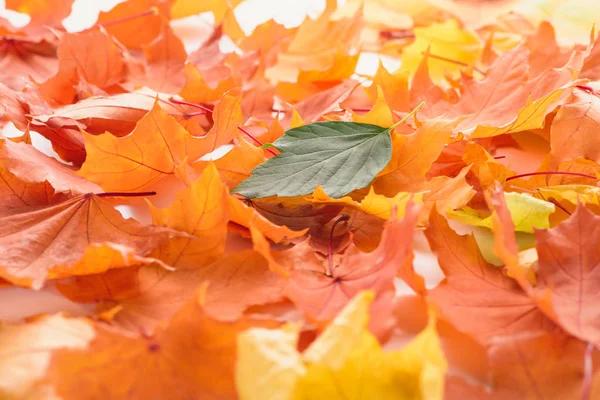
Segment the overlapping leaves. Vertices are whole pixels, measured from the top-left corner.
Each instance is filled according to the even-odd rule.
[[[599,15],[583,1],[490,2],[412,1],[326,1],[324,12],[294,28],[271,19],[251,29],[242,21],[250,1],[128,0],[100,13],[97,22],[81,32],[67,32],[61,22],[72,11],[72,0],[7,0],[6,8],[30,15],[29,23],[19,28],[0,20],[0,122],[7,136],[0,137],[0,297],[0,343],[0,399],[310,399],[594,399],[599,397],[598,252],[600,225],[600,145],[596,133],[600,112],[600,47],[593,25]],[[211,13],[211,23],[187,25],[196,14]],[[370,70],[364,61],[374,54],[386,56]],[[233,42],[236,51],[223,52],[224,44]]]

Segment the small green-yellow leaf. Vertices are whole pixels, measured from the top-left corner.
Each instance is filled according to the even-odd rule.
[[[515,231],[532,233],[534,228],[550,228],[549,217],[554,211],[555,207],[553,203],[538,199],[526,194],[511,192],[505,194],[506,203],[510,211],[512,220],[515,226]],[[470,225],[486,227],[491,229],[492,225],[492,216],[483,217],[476,211],[468,207],[462,209],[448,212],[448,216],[453,219]]]

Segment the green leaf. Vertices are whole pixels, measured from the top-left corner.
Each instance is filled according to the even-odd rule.
[[[250,176],[231,191],[249,198],[256,198],[272,196],[288,197],[311,194],[317,186],[321,186],[328,195],[333,198],[341,197],[356,189],[368,186],[376,176],[390,161],[392,150],[389,132],[392,128],[384,128],[376,125],[338,121],[330,121],[310,124],[289,130],[272,144],[282,153],[259,165],[251,172]]]

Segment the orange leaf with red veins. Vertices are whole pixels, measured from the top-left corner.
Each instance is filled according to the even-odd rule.
[[[460,100],[452,108],[452,113],[457,116],[463,115],[468,117],[454,129],[458,132],[470,133],[479,125],[498,127],[506,126],[515,119],[519,110],[526,106],[529,95],[526,86],[529,70],[528,58],[530,53],[525,46],[520,46],[507,52],[497,59],[495,63],[490,67],[489,72],[483,80],[479,81],[474,79],[463,78]]]
[[[19,179],[28,183],[42,183],[46,181],[58,192],[66,192],[71,191],[77,193],[99,192],[101,190],[99,186],[76,175],[74,169],[42,153],[31,145],[24,143],[16,143],[6,139],[0,138],[0,166],[16,176]]]
[[[567,103],[561,107],[552,122],[550,141],[552,158],[553,164],[578,158],[585,158],[596,162],[600,162],[600,141],[596,141],[596,133],[600,125],[600,99],[593,93],[581,90],[575,90]]]
[[[146,59],[147,63],[145,76],[142,78],[141,83],[155,90],[166,93],[176,93],[180,91],[185,83],[184,66],[188,56],[183,43],[179,37],[175,34],[169,24],[165,21],[161,34],[150,43],[143,46],[144,55]]]
[[[457,115],[470,115],[454,130],[478,138],[542,128],[545,122],[545,118],[557,106],[566,101],[574,83],[573,80],[577,75],[582,66],[584,57],[588,53],[587,49],[574,51],[565,65],[560,68],[547,69],[535,77],[529,78],[528,51],[524,45],[507,52],[498,58],[490,68],[485,80],[478,81],[473,78],[463,78],[460,100],[455,105],[451,111]]]
[[[134,334],[85,319],[66,319],[62,317],[45,317],[25,325],[15,325],[11,331],[39,326],[37,335],[29,335],[28,345],[22,345],[18,354],[11,353],[12,349],[1,349],[8,352],[2,357],[8,365],[23,365],[18,362],[36,366],[35,373],[20,382],[22,386],[27,385],[32,389],[46,389],[63,399],[88,400],[107,397],[112,398],[148,399],[153,398],[172,398],[175,392],[180,398],[235,399],[234,372],[236,356],[236,338],[239,332],[252,327],[274,328],[278,326],[276,322],[243,318],[233,322],[218,322],[204,312],[204,291],[200,290],[168,321],[162,324],[153,335]],[[40,337],[67,338],[47,346]],[[49,318],[59,318],[63,323],[46,324],[38,326]],[[38,365],[41,346],[45,351],[42,365]],[[71,333],[70,337],[64,333],[65,327]]]
[[[0,82],[5,85],[14,90],[20,90],[33,79],[36,82],[42,82],[54,75],[58,69],[58,60],[56,56],[56,48],[54,44],[43,38],[27,37],[14,34],[14,36],[8,35],[0,38],[0,45],[3,53],[0,59]]]
[[[104,190],[133,191],[150,186],[168,175],[174,175],[176,170],[184,163],[189,154],[188,150],[195,139],[156,103],[154,107],[139,121],[134,130],[130,135],[120,138],[113,135],[109,132],[96,136],[83,132],[86,147],[87,157],[78,174],[99,184]]]
[[[594,214],[581,203],[577,207],[574,214],[567,220],[550,229],[535,231],[536,247],[538,254],[538,284],[534,290],[540,296],[549,295],[552,309],[556,322],[571,334],[589,342],[596,343],[600,342],[600,334],[599,313],[594,301],[598,291],[595,286],[600,280],[600,272],[597,254],[597,241],[600,234],[600,217]]]
[[[41,134],[53,143],[53,149],[64,159],[72,162],[76,165],[81,165],[86,156],[83,137],[81,132],[82,128],[88,133],[98,135],[108,131],[117,136],[125,136],[133,131],[138,121],[151,110],[156,101],[157,93],[149,91],[137,91],[139,92],[120,94],[107,97],[96,97],[85,99],[74,104],[60,107],[49,113],[35,113],[31,121],[30,128]],[[186,119],[186,111],[181,106],[159,99],[161,106],[171,115],[183,123]]]
[[[598,385],[597,363],[600,358],[597,350],[585,343],[559,332],[554,334],[537,334],[525,333],[519,337],[499,338],[493,340],[488,352],[490,365],[490,378],[494,385],[494,391],[491,395],[490,399],[543,399],[554,400],[586,398],[591,399],[597,398],[598,392]],[[591,392],[589,397],[583,396],[586,386]],[[487,398],[478,396],[473,398]]]
[[[388,197],[394,197],[398,192],[418,189],[425,181],[425,175],[433,163],[441,153],[445,145],[449,141],[452,129],[457,123],[441,120],[431,120],[426,122],[416,131],[408,136],[392,132],[392,156],[390,162],[377,176],[373,182],[374,191]]]
[[[14,283],[40,288],[46,278],[59,276],[67,276],[71,273],[87,273],[102,272],[111,266],[113,261],[120,266],[135,264],[136,257],[147,255],[155,248],[172,237],[177,236],[177,232],[164,228],[145,226],[133,220],[126,219],[104,199],[107,195],[84,194],[72,198],[61,203],[35,208],[23,213],[2,217],[3,231],[0,238],[0,252],[4,255],[0,265],[0,276]],[[92,260],[100,255],[102,263],[96,259],[96,267]],[[106,256],[116,251],[121,255]]]
[[[142,50],[144,46],[149,44],[161,34],[163,26],[166,22],[164,17],[169,15],[171,0],[128,0],[117,5],[108,11],[101,11],[99,14],[97,24],[103,26],[109,34],[113,36],[122,44],[131,49]]]
[[[569,161],[560,162],[554,169],[549,167],[550,158],[548,156],[542,165],[536,173],[542,172],[542,174],[532,176],[513,179],[505,183],[505,187],[519,191],[534,191],[541,186],[551,186],[581,184],[584,185],[596,185],[597,179],[592,177],[598,176],[600,172],[600,164],[590,160],[579,158]]]
[[[159,209],[149,203],[152,214],[153,224],[168,227],[195,236],[175,238],[166,243],[152,254],[174,268],[192,268],[215,260],[223,254],[227,235],[227,222],[229,218],[228,195],[227,191],[220,179],[218,172],[213,164],[209,164],[200,177],[188,187],[178,192],[172,204],[167,208]]]
[[[65,200],[69,195],[65,193],[56,193],[53,187],[47,181],[30,183],[22,180],[6,170],[0,167],[0,217],[16,214],[35,206],[43,206],[56,203]]]
[[[524,292],[516,281],[504,275],[501,269],[487,263],[483,258],[473,235],[460,236],[450,228],[446,219],[433,208],[430,218],[429,226],[425,233],[432,251],[436,254],[441,267],[446,277],[443,282],[429,292],[429,296],[441,310],[445,317],[459,329],[472,334],[484,344],[496,336],[511,336],[527,331],[539,331],[553,328],[553,324],[538,307],[534,301]]]
[[[405,218],[401,220],[391,220],[387,225],[379,246],[372,253],[363,253],[353,246],[346,250],[338,261],[333,258],[321,262],[306,244],[296,246],[291,250],[266,255],[270,262],[275,264],[275,269],[287,268],[289,272],[289,286],[286,294],[306,315],[315,320],[329,320],[337,314],[355,294],[362,290],[373,290],[379,293],[393,290],[393,278],[397,275],[407,282],[415,291],[423,293],[425,289],[423,278],[416,274],[412,268],[412,240],[419,208],[411,202],[407,207]]]
[[[140,120],[131,134],[121,138],[116,137],[109,132],[96,136],[84,133],[87,155],[86,160],[78,174],[99,184],[106,190],[132,191],[152,185],[168,175],[175,175],[176,171],[188,161],[192,161],[231,141],[237,133],[237,126],[241,124],[242,114],[239,106],[241,95],[238,90],[225,95],[213,111],[214,125],[205,137],[197,138],[192,136],[172,117],[167,114],[156,102],[153,108]]]
[[[31,19],[28,26],[33,27],[53,26],[57,27],[62,26],[62,20],[69,16],[71,13],[71,8],[74,0],[52,0],[48,1],[30,0],[6,0],[6,8],[12,10],[29,15]]]
[[[284,289],[287,283],[281,276],[269,270],[266,260],[258,253],[252,250],[226,256],[211,264],[198,265],[196,269],[170,271],[154,266],[143,267],[138,270],[132,283],[137,291],[127,297],[120,293],[119,298],[107,296],[97,298],[103,300],[99,305],[100,310],[116,307],[117,311],[111,321],[133,332],[153,332],[162,321],[171,317],[193,294],[204,281],[209,282],[206,292],[204,310],[211,316],[222,321],[234,321],[242,317],[244,311],[253,306],[279,302],[284,299]],[[111,281],[117,283],[115,277]]]

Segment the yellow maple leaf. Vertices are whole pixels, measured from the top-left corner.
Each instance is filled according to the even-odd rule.
[[[428,62],[429,72],[432,80],[438,82],[443,81],[446,75],[455,78],[459,77],[462,70],[467,66],[473,66],[480,58],[483,46],[477,35],[470,31],[462,29],[457,21],[452,18],[441,23],[435,23],[425,27],[414,29],[415,41],[404,49],[401,56],[402,62],[401,71],[405,71],[413,75],[419,66],[425,52],[429,51],[430,55]]]

